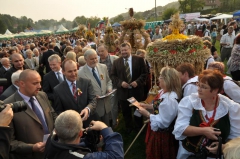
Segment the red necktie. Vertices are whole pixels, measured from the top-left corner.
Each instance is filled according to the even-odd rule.
[[[72,82],[72,88],[73,96],[75,100],[77,99],[76,88],[76,86],[74,82]]]

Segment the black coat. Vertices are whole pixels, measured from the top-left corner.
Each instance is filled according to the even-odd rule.
[[[42,86],[43,91],[47,94],[48,98],[52,103],[53,106],[54,104],[54,92],[53,94],[54,87],[58,85],[59,83],[59,82],[55,74],[55,72],[52,71],[48,72],[48,73],[44,75],[43,80],[43,88]]]
[[[10,148],[10,144],[11,134],[12,128],[8,127],[0,127],[0,142],[1,140],[0,145],[0,159],[8,159],[9,157]]]
[[[40,63],[44,65],[46,68],[46,73],[50,72],[51,70],[50,66],[49,65],[48,59],[51,55],[56,54],[58,55],[58,53],[53,51],[54,50],[48,50],[48,51],[43,53],[42,58]]]
[[[13,94],[17,91],[17,88],[13,85],[9,86],[0,96],[0,100],[4,100]]]

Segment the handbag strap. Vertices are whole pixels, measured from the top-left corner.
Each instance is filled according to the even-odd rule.
[[[218,136],[218,143],[219,141],[217,152],[216,159],[219,159],[217,158],[221,159],[222,153],[222,137],[220,136]]]

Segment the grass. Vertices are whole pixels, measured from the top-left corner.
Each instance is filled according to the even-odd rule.
[[[143,130],[143,131],[136,140],[124,158],[125,159],[144,159],[146,158],[145,149],[146,149],[144,139],[145,141],[146,129]],[[126,152],[126,151],[136,136],[138,132],[134,131],[132,131],[128,136],[125,132],[125,127],[123,118],[121,113],[119,113],[119,123],[118,127],[114,131],[118,132],[122,135],[123,139],[124,147],[124,152]]]
[[[219,56],[221,56],[220,47],[220,42],[218,39],[215,44],[215,48],[216,48]],[[225,66],[225,75],[227,71],[227,61],[226,60],[224,61],[223,62]],[[232,75],[227,74],[230,76]]]

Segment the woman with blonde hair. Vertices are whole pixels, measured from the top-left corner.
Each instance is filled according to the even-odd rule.
[[[68,51],[70,52],[67,52],[66,57],[66,59],[70,59],[76,62],[76,53],[72,51]]]
[[[172,134],[174,127],[175,120],[177,116],[178,105],[178,101],[180,100],[182,92],[180,79],[178,75],[178,71],[173,68],[165,67],[161,69],[159,80],[159,84],[161,89],[155,99],[154,99],[152,104],[146,104],[140,103],[141,107],[139,108],[139,112],[150,120],[150,125],[149,123],[145,141],[146,143],[146,153],[147,159],[171,159],[176,158],[178,147],[178,143]],[[150,112],[146,110],[147,108]]]
[[[224,158],[227,159],[240,159],[240,137],[236,138],[231,140],[223,146],[223,150]]]

